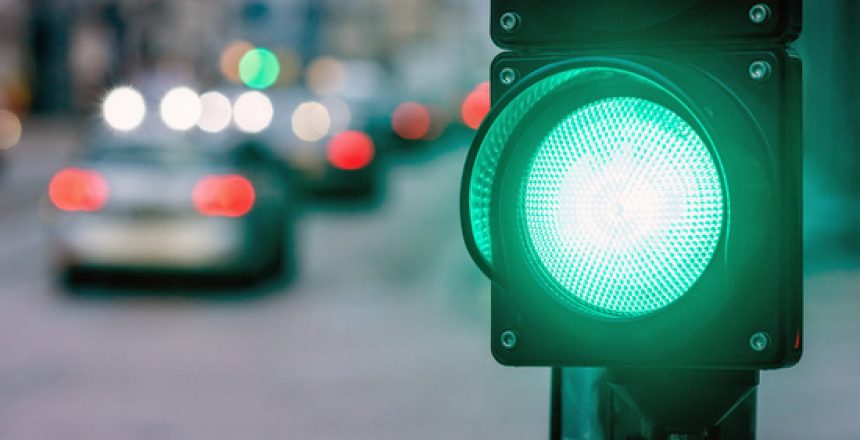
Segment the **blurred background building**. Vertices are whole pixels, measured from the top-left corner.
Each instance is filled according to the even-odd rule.
[[[492,50],[484,29],[473,25],[487,17],[486,7],[478,2],[442,1],[437,2],[366,0],[353,1],[267,0],[168,1],[158,0],[61,0],[22,2],[6,0],[0,16],[3,24],[4,83],[9,94],[21,87],[30,88],[32,110],[42,112],[91,109],[94,98],[107,86],[128,80],[141,71],[168,69],[192,75],[197,82],[210,86],[223,80],[216,61],[230,42],[239,40],[274,49],[288,61],[286,82],[297,80],[306,65],[322,54],[374,60],[389,70],[404,74],[396,76],[406,88],[426,91],[471,83],[483,73],[483,65]]]

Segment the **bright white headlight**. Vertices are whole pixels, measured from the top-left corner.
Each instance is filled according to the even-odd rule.
[[[138,91],[131,87],[123,86],[114,89],[107,94],[102,104],[102,115],[104,120],[111,128],[121,131],[131,131],[138,127],[142,122],[146,113],[146,105],[142,95]]]
[[[162,99],[160,106],[160,114],[163,121],[168,127],[174,130],[183,131],[187,130],[195,126],[200,118],[202,112],[202,108],[199,96],[192,90],[186,87],[177,87],[168,91]]]
[[[238,129],[246,133],[257,133],[266,129],[270,124],[272,120],[274,111],[272,103],[267,96],[260,92],[256,91],[250,91],[242,94],[236,99],[233,109],[233,115],[234,121]]]
[[[202,111],[198,123],[198,127],[206,132],[215,133],[222,131],[228,127],[232,118],[232,106],[230,100],[225,96],[219,92],[211,91],[200,96]]]

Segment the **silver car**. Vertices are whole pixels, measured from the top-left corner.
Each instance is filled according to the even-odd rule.
[[[292,213],[294,203],[288,181],[276,162],[266,158],[265,148],[251,141],[237,143],[229,148],[208,148],[179,137],[156,144],[121,139],[102,144],[90,149],[76,161],[53,176],[48,191],[51,237],[58,273],[66,279],[89,271],[114,271],[157,274],[169,272],[226,276],[261,274],[282,269],[285,261],[292,258]]]

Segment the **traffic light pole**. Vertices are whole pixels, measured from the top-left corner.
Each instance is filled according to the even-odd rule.
[[[491,353],[500,364],[512,366],[553,366],[551,440],[754,440],[759,370],[790,367],[799,361],[803,351],[802,254],[802,65],[791,45],[801,34],[803,0],[707,0],[691,1],[491,0],[490,38],[502,51],[490,65],[491,110],[477,131],[466,160],[461,189],[461,225],[469,253],[491,281]]]
[[[756,388],[758,381],[758,370],[701,370],[569,368],[553,368],[550,428],[550,440],[755,440]]]

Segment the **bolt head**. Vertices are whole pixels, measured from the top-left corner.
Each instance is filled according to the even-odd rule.
[[[760,352],[764,351],[768,347],[770,340],[770,336],[765,332],[756,332],[750,337],[749,342],[750,347],[753,351]]]
[[[500,82],[504,85],[510,85],[516,81],[517,77],[517,71],[510,67],[506,67],[501,70],[499,74],[499,78]]]
[[[771,9],[767,4],[759,3],[752,6],[749,11],[748,15],[751,22],[755,24],[763,24],[769,20],[771,16]]]
[[[511,330],[506,330],[501,333],[500,340],[502,347],[508,350],[511,350],[515,348],[517,344],[517,336],[515,332]]]
[[[767,80],[770,76],[772,71],[771,65],[766,61],[758,60],[750,64],[749,69],[749,74],[750,78],[756,81],[763,81]]]
[[[513,12],[505,12],[500,18],[500,27],[507,32],[511,32],[515,31],[518,27],[520,23],[520,16]]]

